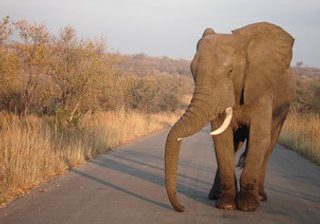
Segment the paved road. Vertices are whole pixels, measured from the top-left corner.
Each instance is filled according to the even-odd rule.
[[[227,211],[216,209],[214,201],[206,200],[216,168],[212,143],[209,137],[209,130],[204,129],[197,134],[184,140],[181,152],[178,181],[179,185],[179,197],[186,207],[186,211],[182,213],[175,212],[169,204],[164,186],[164,174],[163,165],[164,143],[167,131],[149,136],[117,150],[101,155],[82,166],[72,170],[65,175],[50,182],[33,191],[25,197],[17,200],[0,210],[0,223],[47,224],[63,224],[102,223],[106,224],[120,223],[141,224],[148,223],[167,224],[188,223],[192,224],[199,223],[289,223],[320,223],[320,168],[315,166],[295,153],[278,146],[271,160],[267,177],[267,192],[269,196],[269,201],[262,204],[256,212],[251,213],[236,211]]]

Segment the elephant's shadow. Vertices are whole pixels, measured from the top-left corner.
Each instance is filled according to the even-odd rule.
[[[165,193],[164,168],[151,164],[146,163],[132,157],[131,153],[126,153],[110,152],[112,153],[105,154],[98,157],[89,161],[89,163],[129,175],[142,180],[147,181],[162,187]],[[136,192],[126,189],[125,185],[120,186],[113,183],[112,184],[112,180],[106,180],[79,169],[74,169],[70,172],[72,172],[95,181],[99,183],[137,198],[161,207],[163,208],[172,209],[168,202],[167,204],[160,202],[156,201],[152,198],[148,198],[143,196]],[[179,183],[178,182],[177,187],[178,192],[193,200],[212,206],[214,206],[214,202],[207,199],[208,192],[205,192],[199,189]],[[177,174],[182,178],[187,179],[192,182],[201,184],[209,188],[211,184],[208,182],[183,174]],[[197,164],[187,163],[190,161],[181,161],[181,166],[190,166],[198,169]],[[161,172],[163,174],[159,174],[159,172],[154,172],[154,173],[144,170],[143,167],[147,167]],[[151,155],[154,161],[156,159],[163,161],[163,157]],[[148,157],[149,155],[141,152],[137,154],[142,154],[143,157]],[[202,167],[203,170],[209,171],[210,168]]]
[[[113,152],[101,155],[94,159],[89,161],[89,163],[105,168],[107,173],[111,170],[119,172],[136,178],[139,180],[147,181],[159,186],[163,189],[163,195],[165,198],[165,191],[164,168],[158,165],[163,163],[163,157],[159,155],[149,154],[146,152],[132,151],[128,150],[122,150],[118,152]],[[80,169],[73,169],[72,172],[116,190],[135,198],[169,210],[173,210],[169,203],[155,200],[153,197],[148,197],[141,195],[138,191],[136,192],[123,185],[116,184],[111,180],[107,180]],[[178,181],[177,188],[178,192],[183,195],[192,200],[214,207],[215,202],[207,199],[208,192],[202,190],[197,187],[192,187],[192,183],[199,183],[209,189],[211,185],[211,183],[202,180],[195,177],[179,173],[178,172],[178,177],[190,181],[186,184],[182,184],[181,181]],[[295,198],[299,197],[303,199],[317,203],[319,202],[319,198],[302,192],[296,192],[287,188],[281,189],[277,186],[273,186],[272,184],[267,184],[267,189],[270,191],[289,195]],[[180,166],[183,166],[196,169],[202,169],[203,172],[208,172],[212,173],[214,169],[198,164],[192,163],[192,161],[181,159]],[[274,214],[274,210],[270,208],[271,205],[264,207],[264,212],[267,214]],[[274,199],[272,204],[279,203]],[[275,176],[282,176],[279,173]],[[281,213],[285,216],[286,212]],[[157,172],[152,172],[153,169]],[[150,161],[149,163],[144,161]]]

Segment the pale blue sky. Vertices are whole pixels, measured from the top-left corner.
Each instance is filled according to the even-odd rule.
[[[182,58],[191,59],[195,51],[195,46],[203,31],[207,27],[211,27],[218,32],[228,33],[232,30],[247,24],[260,21],[267,21],[275,23],[281,26],[294,36],[295,40],[293,65],[296,61],[303,61],[306,65],[320,67],[320,0],[236,0],[232,1],[228,0],[158,0],[154,1],[150,0],[46,0],[0,0],[0,16],[10,15],[13,20],[26,19],[30,21],[44,23],[52,33],[56,33],[63,27],[69,25],[75,27],[79,36],[84,37],[106,36],[109,47],[114,51],[118,51],[122,53],[138,53],[142,52],[154,56],[167,56],[175,58]]]

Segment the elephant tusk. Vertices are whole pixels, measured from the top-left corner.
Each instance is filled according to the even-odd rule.
[[[212,135],[217,135],[223,132],[227,129],[231,122],[233,114],[233,110],[232,107],[229,107],[225,109],[225,111],[226,115],[224,120],[222,124],[219,128],[215,130],[210,133]]]
[[[181,141],[183,139],[181,138],[177,138],[177,141]]]

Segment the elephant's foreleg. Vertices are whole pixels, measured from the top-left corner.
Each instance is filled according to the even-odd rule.
[[[237,205],[240,210],[248,211],[252,211],[256,209],[259,205],[259,193],[258,195],[259,188],[260,170],[261,172],[262,163],[266,152],[270,144],[271,132],[272,108],[272,97],[268,97],[268,95],[263,96],[255,104],[251,106],[250,111],[251,115],[250,117],[249,132],[248,147],[247,151],[245,164],[241,175],[240,182],[240,191],[237,198]]]
[[[221,186],[220,179],[219,168],[218,168],[215,175],[212,187],[209,193],[208,198],[211,200],[217,200],[221,194]]]
[[[209,193],[208,198],[211,200],[217,200],[219,196],[221,193],[221,185],[220,181],[219,166],[216,172],[212,187]],[[234,141],[234,145],[235,153],[241,148],[244,142],[244,140],[240,140],[237,138],[235,138]],[[236,183],[236,180],[235,181]]]
[[[218,135],[213,137],[214,141],[215,150],[218,166],[218,173],[215,179],[215,182],[209,194],[209,197],[218,197],[217,202],[217,207],[224,209],[236,209],[236,196],[237,192],[234,169],[234,152],[233,135],[233,131],[231,127],[228,127],[224,132]],[[221,119],[211,122],[212,129],[214,129],[221,124]]]
[[[236,153],[243,145],[245,140],[246,140],[248,133],[246,132],[248,132],[247,128],[243,127],[242,128],[238,128],[233,134],[234,149],[234,153]],[[220,181],[219,166],[216,172],[212,187],[209,193],[208,198],[212,200],[217,200],[219,196],[221,193],[221,186]],[[224,146],[219,146],[219,141],[216,141],[216,146],[214,146],[220,148]],[[230,141],[230,139],[225,139],[227,142],[227,140]]]

